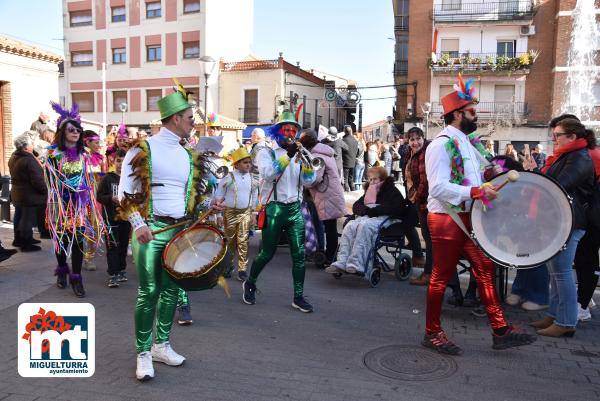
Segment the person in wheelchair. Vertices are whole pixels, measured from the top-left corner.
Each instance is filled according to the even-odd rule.
[[[407,210],[405,206],[406,202],[400,191],[395,186],[393,177],[389,176],[384,167],[370,167],[367,172],[368,181],[364,184],[365,194],[353,204],[353,213],[358,217],[348,222],[343,231],[336,261],[331,264],[325,271],[332,274],[343,272],[354,274],[368,274],[372,268],[373,260],[369,256],[375,244],[377,233],[382,223],[388,219],[402,219]],[[395,221],[389,220],[390,225]]]

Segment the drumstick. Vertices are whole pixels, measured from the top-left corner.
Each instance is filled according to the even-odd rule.
[[[510,182],[514,182],[518,180],[520,177],[519,173],[515,170],[510,170],[507,174],[507,179],[501,184],[497,187],[495,189],[496,193],[497,192]]]
[[[155,235],[169,230],[175,228],[191,223],[194,220],[190,219],[188,219],[178,223],[168,226],[162,228],[154,231],[152,231],[152,235]],[[194,225],[199,223],[206,219],[212,212],[212,208],[209,208],[209,209],[199,216],[198,220],[194,223]]]

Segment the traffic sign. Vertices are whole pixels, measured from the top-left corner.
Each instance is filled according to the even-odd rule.
[[[331,102],[335,101],[337,97],[337,91],[336,93],[335,89],[327,89],[325,92],[324,97],[326,101]]]

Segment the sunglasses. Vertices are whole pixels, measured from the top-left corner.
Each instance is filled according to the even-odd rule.
[[[78,129],[74,127],[71,126],[66,129],[66,131],[69,133],[80,133],[82,132]]]

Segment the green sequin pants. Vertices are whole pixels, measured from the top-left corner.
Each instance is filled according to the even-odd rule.
[[[259,253],[253,262],[250,271],[249,282],[255,284],[259,275],[265,266],[273,257],[276,251],[281,233],[285,228],[287,234],[293,265],[292,269],[294,297],[301,297],[303,293],[305,274],[304,252],[305,230],[303,216],[301,212],[301,203],[297,202],[289,204],[271,202],[266,207],[266,221],[265,226],[262,231],[262,247]]]
[[[135,312],[136,347],[137,353],[151,351],[153,328],[156,318],[156,343],[163,343],[169,340],[170,333],[178,298],[180,288],[162,267],[162,257],[163,251],[167,244],[175,234],[184,228],[178,227],[155,235],[155,239],[146,244],[140,244],[134,234],[132,240],[132,247],[134,262],[136,266],[139,281],[136,307]],[[153,231],[168,225],[160,222],[148,222],[148,227]]]

